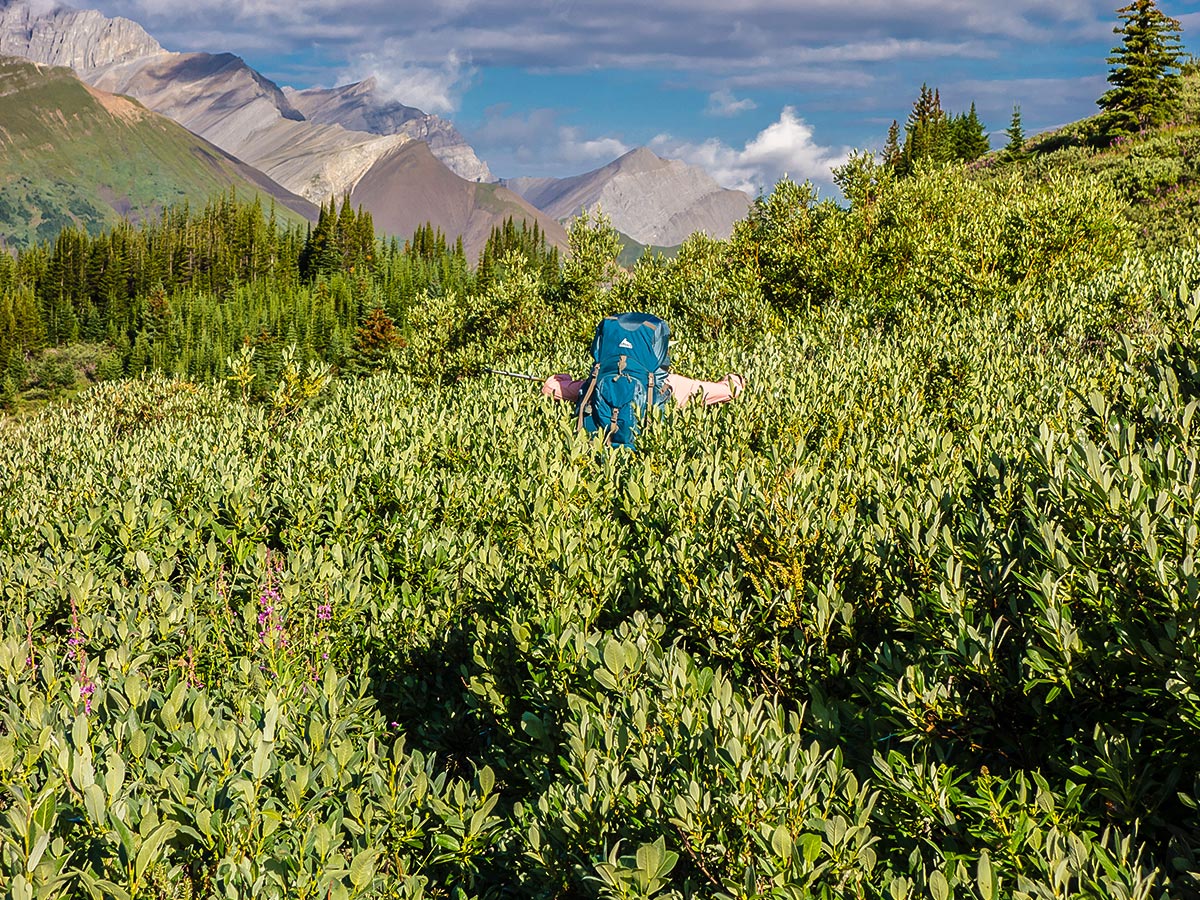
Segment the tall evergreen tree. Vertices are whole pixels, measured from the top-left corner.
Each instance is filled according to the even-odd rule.
[[[940,100],[940,92],[923,84],[906,123],[906,138],[899,170],[902,174],[909,174],[919,160],[930,160],[940,163],[949,161],[952,157],[947,119]]]
[[[1025,138],[1020,107],[1019,105],[1014,105],[1012,116],[1006,134],[1008,138],[1008,143],[1005,148],[1005,155],[1011,158],[1018,158],[1024,155],[1025,149]]]
[[[1106,60],[1111,67],[1107,80],[1114,86],[1096,102],[1105,112],[1104,120],[1105,130],[1111,135],[1132,132],[1169,121],[1179,110],[1180,71],[1183,63],[1180,22],[1167,16],[1158,8],[1156,0],[1135,0],[1118,10],[1117,14],[1124,24],[1114,28],[1114,33],[1122,36],[1122,42]]]
[[[973,101],[968,112],[953,117],[951,129],[951,137],[955,159],[965,162],[971,162],[980,158],[990,150],[990,143],[983,125],[978,116],[975,104]]]
[[[887,139],[882,153],[884,165],[896,170],[902,163],[902,153],[899,143],[899,128],[897,120],[893,120],[889,129]]]

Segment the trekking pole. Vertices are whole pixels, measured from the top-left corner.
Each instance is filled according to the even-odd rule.
[[[544,380],[541,376],[531,375],[487,368],[482,370],[484,373],[527,380],[540,382]]]

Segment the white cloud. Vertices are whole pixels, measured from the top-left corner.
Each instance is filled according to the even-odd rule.
[[[189,33],[223,24],[236,51],[249,38],[275,37],[283,45],[310,42],[326,47],[340,46],[348,59],[387,40],[404,41],[410,63],[435,66],[454,48],[470,55],[478,66],[515,65],[553,69],[585,69],[589,67],[651,68],[747,75],[782,70],[798,54],[816,61],[850,63],[995,54],[994,40],[1060,44],[1112,30],[1112,0],[1007,0],[1002,4],[960,0],[766,0],[666,0],[649,5],[640,0],[452,0],[434,4],[418,0],[250,0],[89,0],[109,14],[131,15],[181,49],[214,49],[187,46]]]
[[[779,120],[764,129],[741,149],[736,149],[716,139],[695,143],[680,141],[667,134],[660,134],[651,141],[650,147],[661,156],[680,159],[704,168],[723,186],[744,191],[752,195],[766,191],[785,174],[796,181],[810,180],[815,183],[828,186],[832,184],[831,168],[841,164],[848,158],[850,149],[826,147],[815,142],[812,128],[789,106],[782,109]]]
[[[580,128],[569,126],[561,126],[558,132],[558,154],[560,159],[576,162],[609,162],[632,149],[621,140],[613,137],[587,138]]]
[[[462,95],[469,86],[475,74],[475,69],[465,62],[456,51],[450,51],[439,66],[417,65],[396,57],[400,55],[386,43],[383,53],[371,51],[359,55],[353,64],[338,74],[339,83],[362,80],[375,76],[380,94],[388,99],[419,108],[428,113],[446,114],[455,112],[458,108]]]
[[[561,174],[577,174],[577,170],[609,162],[633,148],[616,136],[594,136],[577,126],[559,122],[560,111],[546,108],[535,109],[525,113],[510,114],[506,106],[497,106],[486,110],[483,124],[469,131],[469,139],[486,157],[511,159],[520,165],[532,164],[544,166],[548,162],[567,170]]]
[[[705,112],[707,115],[719,117],[732,117],[753,109],[757,108],[757,103],[749,98],[736,98],[730,89],[721,89],[710,94]]]

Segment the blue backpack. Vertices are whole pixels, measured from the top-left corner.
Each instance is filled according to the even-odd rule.
[[[649,314],[631,312],[605,318],[597,328],[592,344],[592,353],[595,365],[584,387],[578,407],[578,425],[592,434],[602,434],[606,445],[633,447],[641,421],[649,409],[664,406],[670,392],[665,380],[669,370],[669,326],[664,320]]]

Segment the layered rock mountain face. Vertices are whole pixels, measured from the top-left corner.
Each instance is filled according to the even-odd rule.
[[[427,144],[435,156],[457,175],[469,181],[492,182],[497,180],[461,134],[451,122],[388,98],[381,92],[374,77],[363,81],[330,89],[317,88],[300,91],[284,87],[286,97],[311,122],[339,125],[350,130],[382,135],[403,135]]]
[[[97,11],[62,8],[42,13],[21,2],[0,2],[0,55],[25,57],[47,65],[68,67],[82,73],[111,64],[163,53],[163,49],[139,24],[124,18],[107,18]]]
[[[723,188],[702,169],[677,160],[664,160],[646,148],[637,148],[598,170],[569,178],[518,178],[502,182],[538,208],[562,221],[599,206],[617,230],[645,245],[676,246],[696,231],[703,231],[714,237],[728,238],[735,222],[747,214],[751,199],[743,192]]]

